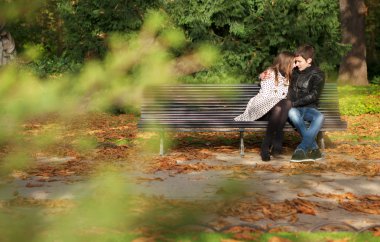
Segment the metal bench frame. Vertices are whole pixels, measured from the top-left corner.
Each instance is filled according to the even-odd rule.
[[[182,84],[180,85],[165,85],[149,89],[146,93],[141,108],[141,117],[138,124],[138,128],[142,131],[154,131],[160,133],[160,155],[164,155],[164,133],[169,131],[186,132],[240,132],[240,155],[244,157],[244,132],[266,131],[267,121],[261,120],[250,122],[237,122],[232,119],[242,113],[243,113],[249,100],[258,93],[261,87],[257,84]],[[320,99],[320,103],[319,110],[325,115],[325,122],[317,138],[321,148],[325,149],[324,134],[325,131],[347,130],[347,123],[341,119],[339,111],[338,93],[336,83],[326,83]],[[293,127],[288,122],[283,131],[294,131]]]

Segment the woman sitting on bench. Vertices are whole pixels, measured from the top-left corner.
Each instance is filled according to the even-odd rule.
[[[295,54],[285,51],[279,54],[274,60],[272,65],[266,70],[264,75],[260,75],[261,83],[261,87],[259,93],[248,102],[245,112],[234,119],[236,121],[254,121],[268,114],[268,124],[265,137],[262,143],[260,153],[262,161],[270,161],[270,155],[274,156],[278,155],[282,152],[283,130],[288,117],[288,112],[291,107],[291,102],[285,98],[287,98],[289,83],[294,65]]]

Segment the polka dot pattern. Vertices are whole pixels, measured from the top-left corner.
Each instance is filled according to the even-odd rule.
[[[286,98],[288,91],[288,86],[286,83],[286,78],[279,73],[278,76],[278,86],[275,85],[275,74],[273,70],[269,70],[270,72],[268,79],[262,80],[261,83],[261,88],[258,94],[252,98],[250,100],[247,105],[245,112],[233,119],[236,121],[254,121],[260,118],[270,111],[279,101]]]

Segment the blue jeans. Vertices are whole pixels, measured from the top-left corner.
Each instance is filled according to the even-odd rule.
[[[316,149],[318,148],[318,146],[315,139],[319,132],[322,127],[324,120],[324,115],[315,108],[303,107],[299,107],[297,108],[291,108],[289,111],[288,116],[291,122],[301,135],[302,139],[301,143],[298,145],[297,149],[301,149],[306,152],[307,150]],[[306,121],[310,123],[308,128],[305,122]]]

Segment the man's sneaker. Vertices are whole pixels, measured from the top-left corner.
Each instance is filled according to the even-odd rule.
[[[290,162],[310,162],[315,160],[310,159],[306,154],[306,152],[301,149],[296,149],[291,158]]]
[[[315,149],[308,151],[307,155],[308,157],[309,158],[315,161],[320,160],[322,159],[322,155],[321,151],[317,148],[318,149]]]

